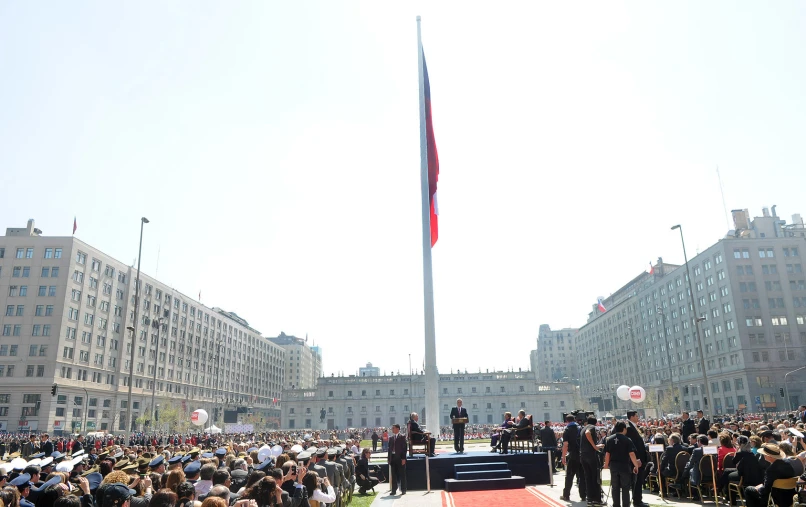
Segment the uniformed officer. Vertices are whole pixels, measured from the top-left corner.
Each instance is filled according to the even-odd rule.
[[[627,437],[627,426],[625,422],[619,420],[614,427],[614,434],[606,438],[605,447],[604,469],[610,469],[613,507],[630,507],[630,493],[633,478],[640,468],[636,455],[634,443]]]
[[[15,486],[19,492],[20,496],[20,507],[34,507],[34,504],[27,500],[30,493],[32,484],[30,483],[31,476],[27,474],[21,474],[9,483],[11,486]]]

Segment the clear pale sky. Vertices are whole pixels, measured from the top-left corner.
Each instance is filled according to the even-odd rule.
[[[581,327],[597,297],[611,294],[661,255],[667,262],[683,262],[679,238],[669,226],[683,224],[690,256],[718,240],[728,229],[715,169],[720,168],[727,208],[750,208],[752,216],[777,203],[780,216],[806,211],[803,195],[806,128],[806,5],[802,2],[657,2],[523,3],[186,1],[1,3],[0,11],[0,227],[22,226],[29,217],[48,235],[69,235],[76,215],[79,238],[128,263],[136,259],[140,216],[148,217],[143,248],[142,270],[211,305],[237,312],[268,337],[285,330],[323,347],[325,371],[349,374],[369,360],[387,372],[423,366],[423,328],[416,15],[422,15],[440,163],[440,238],[433,252],[438,364],[440,371],[527,368],[540,324]]]

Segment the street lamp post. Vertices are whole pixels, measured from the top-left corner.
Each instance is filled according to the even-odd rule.
[[[674,396],[674,389],[675,387],[673,379],[673,370],[671,360],[670,343],[670,339],[667,326],[668,321],[665,316],[665,314],[661,305],[656,305],[656,312],[661,314],[664,331],[664,335],[666,343],[666,352],[669,371],[670,393],[673,402]],[[682,412],[678,395],[678,412]]]
[[[785,383],[786,406],[788,411],[790,409],[790,405],[791,401],[789,394],[788,387],[788,375],[804,369],[806,369],[806,366],[802,366],[804,367],[801,367],[786,373],[784,377]]]
[[[81,388],[84,390],[85,394],[84,412],[83,417],[82,430],[86,435],[87,430],[86,425],[87,421],[88,403],[89,402],[88,395],[88,390],[85,388]]]
[[[155,400],[156,386],[158,347],[159,347],[160,333],[162,329],[162,323],[164,319],[162,316],[157,319],[157,340],[154,346],[154,351],[155,355],[154,362],[154,369],[152,383],[152,390],[151,407],[152,411],[151,416],[151,422],[152,430],[155,426],[155,421],[156,409]]]
[[[130,355],[130,369],[128,386],[127,407],[127,414],[130,437],[133,437],[134,427],[132,416],[133,414],[132,399],[133,376],[135,355],[134,351],[137,332],[139,305],[139,285],[142,250],[142,242],[144,225],[150,221],[145,217],[141,217],[141,226],[138,256],[138,262],[135,286],[134,325],[130,328],[132,331],[132,339]]]
[[[695,294],[693,290],[691,273],[690,272],[682,229],[680,224],[672,226],[671,230],[679,229],[685,262],[687,279],[692,307],[695,316],[694,323],[698,341],[700,356],[701,367],[705,386],[706,397],[705,401],[708,406],[708,412],[712,411],[711,407],[713,402],[710,390],[705,363],[704,351],[699,327],[699,323],[704,319],[698,317],[697,307]]]

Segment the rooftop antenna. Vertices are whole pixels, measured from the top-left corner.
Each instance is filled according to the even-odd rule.
[[[728,209],[726,204],[722,182],[720,173],[718,165],[716,167],[716,171],[722,199],[727,229],[729,230],[731,229],[730,224],[728,213]]]
[[[155,277],[153,278],[157,279],[158,277],[158,272],[159,262],[161,247],[158,247],[158,254],[156,262]]]

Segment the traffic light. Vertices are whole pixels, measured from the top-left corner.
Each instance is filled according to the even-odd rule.
[[[781,398],[783,398],[785,397],[784,390],[783,388],[779,388],[779,393]]]
[[[52,386],[51,391],[52,396],[54,396],[58,393],[57,392],[58,385],[54,383]]]

